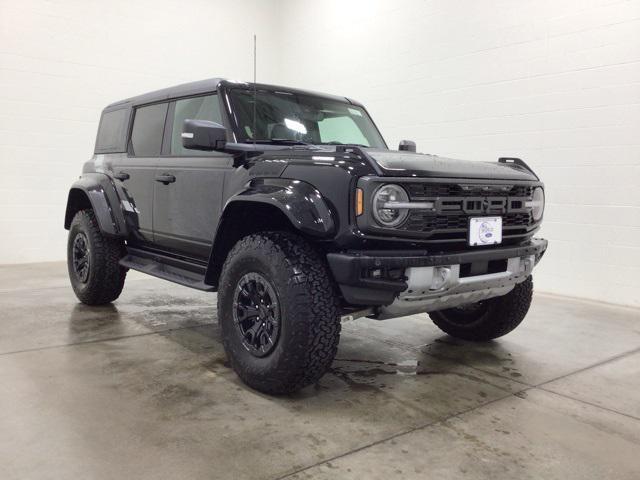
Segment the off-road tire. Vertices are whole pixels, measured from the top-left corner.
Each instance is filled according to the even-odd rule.
[[[119,260],[123,256],[125,247],[122,240],[106,237],[101,233],[93,210],[78,210],[71,223],[68,237],[67,260],[70,282],[77,297],[82,303],[89,305],[100,305],[109,303],[117,299],[123,288],[127,271],[127,269],[119,265]],[[80,232],[84,234],[88,242],[89,248],[89,273],[87,279],[84,283],[73,268],[73,248],[74,240]]]
[[[529,309],[532,300],[533,288],[532,276],[530,276],[523,282],[518,284],[506,295],[489,299],[479,303],[476,309],[455,308],[432,312],[429,315],[435,324],[447,334],[460,339],[472,341],[488,341],[503,336],[515,329],[524,319]]]
[[[336,354],[341,327],[336,292],[325,259],[302,238],[285,232],[264,232],[244,237],[232,248],[222,268],[218,292],[218,313],[224,347],[231,366],[245,383],[258,391],[274,395],[291,393],[318,381],[330,366]],[[234,298],[237,285],[241,278],[248,273],[258,273],[270,283],[277,295],[280,311],[280,332],[272,351],[263,357],[253,356],[243,343],[243,338],[234,320]]]

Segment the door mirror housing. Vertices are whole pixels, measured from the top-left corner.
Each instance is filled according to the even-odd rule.
[[[401,140],[399,144],[398,151],[403,151],[416,152],[416,144],[414,141],[408,140]]]
[[[185,119],[183,125],[182,135],[181,133],[183,147],[188,149],[208,151],[219,150],[224,150],[226,143],[226,128],[219,124],[211,121],[192,119]]]

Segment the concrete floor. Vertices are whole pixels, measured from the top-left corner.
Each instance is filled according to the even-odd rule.
[[[227,366],[216,323],[215,297],[133,273],[115,305],[92,309],[78,304],[67,282],[64,264],[0,267],[0,475],[2,479],[60,478],[316,479],[451,478],[640,479],[640,311],[538,294],[523,326],[505,338],[485,345],[468,344],[445,336],[422,315],[382,322],[364,319],[344,324],[338,359],[319,384],[289,398],[270,398],[247,389]]]

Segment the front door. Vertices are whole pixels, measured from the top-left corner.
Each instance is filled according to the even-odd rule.
[[[135,109],[132,131],[127,153],[113,159],[110,165],[110,173],[116,183],[131,236],[129,242],[133,244],[145,245],[153,243],[153,197],[155,185],[154,178],[159,156],[161,152],[165,122],[168,109],[168,103],[160,103],[151,105],[139,107]]]
[[[222,124],[219,101],[216,93],[183,99],[172,102],[169,108],[165,142],[163,149],[164,155],[159,158],[155,174],[156,181],[154,193],[154,242],[157,246],[174,253],[203,260],[208,258],[222,208],[224,177],[232,170],[233,160],[231,155],[219,152],[208,152],[183,149],[181,136],[184,119],[198,119],[214,121]]]

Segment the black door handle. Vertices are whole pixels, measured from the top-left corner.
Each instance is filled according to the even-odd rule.
[[[128,173],[121,171],[113,175],[113,177],[119,180],[124,181],[129,179],[130,177],[130,175]]]
[[[176,181],[176,177],[173,175],[167,174],[163,174],[161,175],[157,175],[155,178],[156,181],[165,184],[163,185],[167,185]]]

